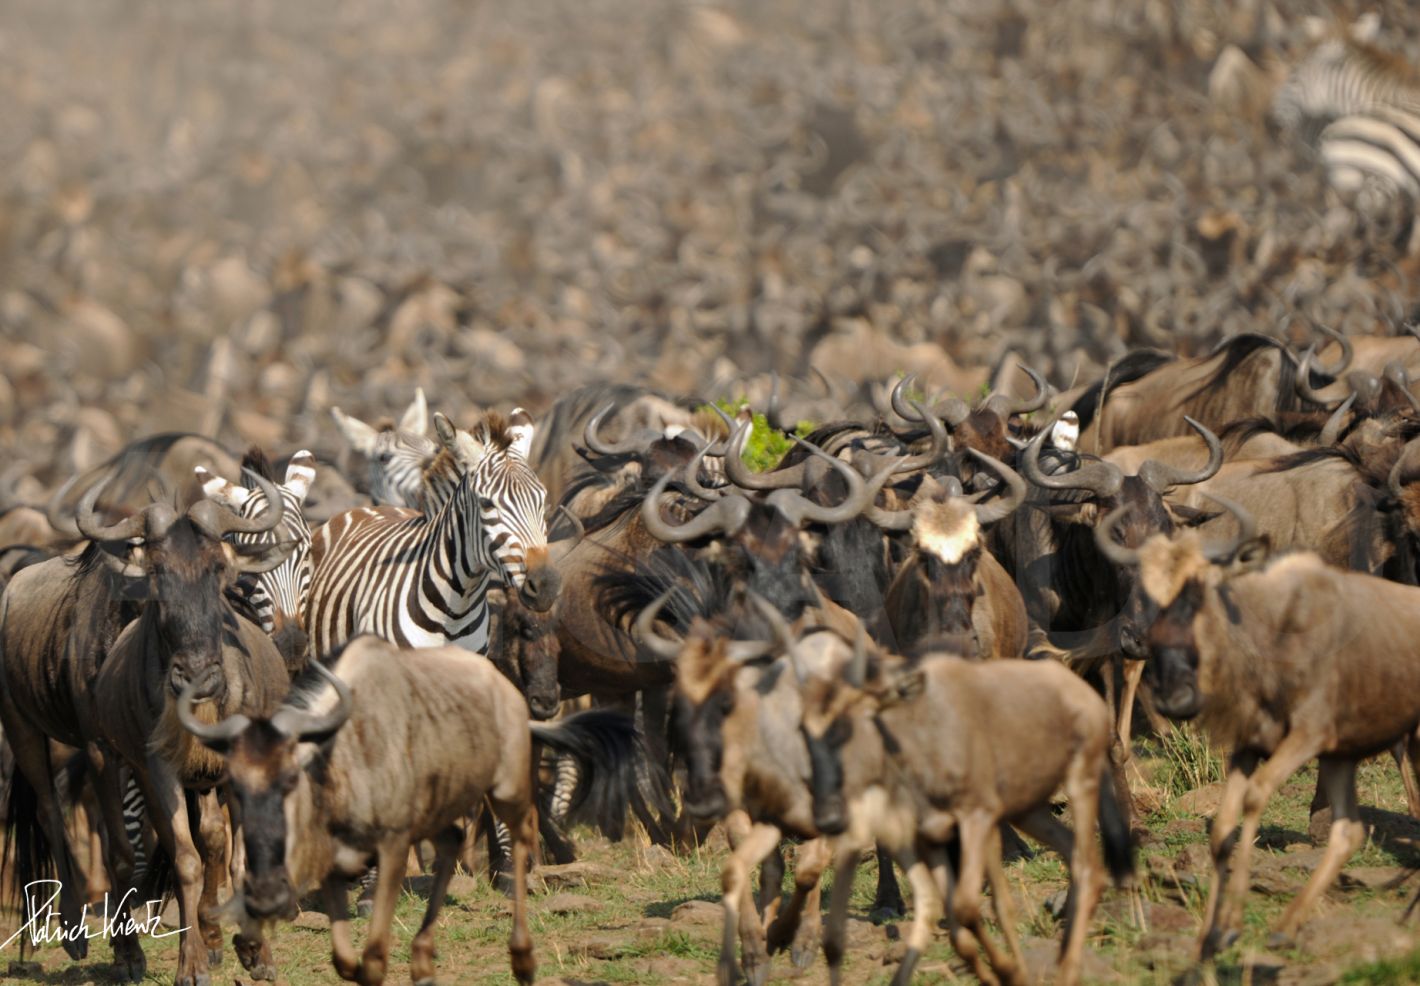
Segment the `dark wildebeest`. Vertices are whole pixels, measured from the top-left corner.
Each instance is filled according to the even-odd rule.
[[[194,845],[186,793],[210,790],[222,768],[185,737],[175,720],[176,696],[192,682],[210,715],[269,709],[284,694],[288,681],[285,665],[266,634],[234,611],[225,596],[241,571],[262,571],[282,562],[284,546],[228,544],[222,536],[235,531],[259,533],[281,522],[280,496],[273,485],[261,479],[272,510],[246,520],[210,500],[200,499],[182,514],[160,502],[114,524],[103,525],[94,509],[103,484],[96,484],[82,497],[76,517],[78,529],[93,542],[76,562],[57,559],[24,571],[7,588],[0,617],[0,719],[20,767],[11,785],[9,825],[21,886],[48,868],[51,858],[64,884],[60,914],[65,928],[74,928],[79,913],[69,882],[77,874],[60,815],[49,749],[51,738],[82,749],[104,777],[102,798],[116,887],[130,888],[133,862],[123,833],[117,760],[105,754],[117,753],[133,770],[164,848],[176,871],[183,924],[176,983],[188,986],[206,981],[210,950],[220,950],[220,930],[211,917],[227,837],[215,796],[200,798],[202,855]],[[124,973],[141,977],[144,961],[135,935],[115,935],[114,954]],[[144,599],[135,616],[121,601],[126,596]],[[76,959],[86,952],[81,938],[67,944]]]
[[[402,649],[379,638],[362,634],[335,654],[333,671],[316,663],[309,678],[317,687],[297,689],[299,698],[264,716],[237,715],[211,724],[192,716],[190,692],[180,704],[181,723],[226,765],[235,802],[240,806],[247,863],[240,908],[246,922],[257,923],[293,914],[298,896],[320,887],[330,921],[334,966],[342,978],[371,986],[385,981],[392,921],[410,848],[421,839],[432,839],[436,848],[434,878],[424,919],[410,947],[413,982],[433,982],[434,928],[463,838],[458,821],[478,811],[486,799],[513,836],[513,925],[509,943],[513,972],[520,983],[531,983],[536,968],[526,914],[526,873],[536,833],[534,741],[577,758],[584,780],[581,791],[591,817],[616,838],[635,782],[635,731],[626,717],[598,710],[579,714],[553,726],[532,723],[522,695],[485,657],[457,647]],[[350,936],[347,887],[373,860],[379,876],[369,936],[362,955],[356,955]]]
[[[1420,589],[1329,566],[1312,551],[1270,556],[1270,543],[1246,509],[1221,497],[1216,499],[1237,519],[1238,533],[1227,542],[1208,544],[1197,531],[1172,539],[1157,534],[1135,551],[1110,538],[1119,510],[1100,526],[1101,547],[1121,564],[1136,565],[1156,615],[1147,633],[1148,673],[1158,711],[1177,720],[1197,719],[1213,740],[1232,750],[1223,797],[1212,821],[1210,840],[1216,869],[1200,949],[1205,960],[1237,939],[1248,885],[1250,857],[1266,804],[1295,771],[1314,758],[1319,759],[1319,782],[1335,812],[1325,855],[1277,925],[1273,938],[1288,941],[1366,836],[1357,804],[1355,773],[1359,762],[1404,740],[1414,763],[1420,751],[1420,664],[1409,658],[1420,635]]]

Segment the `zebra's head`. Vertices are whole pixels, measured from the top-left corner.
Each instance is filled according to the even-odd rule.
[[[377,427],[345,414],[338,408],[332,408],[332,416],[349,446],[366,459],[368,467],[368,492],[375,504],[425,509],[421,476],[425,466],[437,454],[438,446],[427,437],[427,406],[422,387],[397,423]]]
[[[1305,18],[1304,33],[1310,46],[1277,89],[1272,102],[1272,118],[1284,129],[1297,130],[1310,123],[1320,125],[1335,118],[1366,111],[1386,99],[1386,94],[1394,87],[1395,61],[1372,46],[1379,33],[1379,19],[1373,15],[1364,15],[1342,31],[1334,22],[1321,18]]]
[[[232,534],[235,543],[262,543],[291,542],[294,546],[284,562],[266,573],[242,576],[243,588],[263,630],[271,635],[284,659],[293,667],[304,663],[307,647],[303,613],[313,571],[310,555],[311,531],[302,514],[302,506],[315,476],[315,459],[310,451],[300,450],[290,458],[283,483],[278,488],[283,501],[282,519],[275,531],[258,534]],[[194,470],[206,496],[245,518],[257,516],[266,509],[266,496],[243,469],[242,485],[235,484],[199,466]],[[242,462],[253,472],[270,480],[270,466],[255,449]]]
[[[459,466],[469,490],[476,499],[480,536],[477,548],[484,565],[496,572],[505,584],[517,590],[523,603],[537,612],[547,612],[555,600],[561,582],[547,551],[546,489],[527,461],[535,429],[528,412],[517,407],[507,418],[491,412],[470,432],[457,428],[440,413],[434,417],[438,439]]]

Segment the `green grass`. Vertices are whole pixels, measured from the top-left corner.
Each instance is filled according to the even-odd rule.
[[[771,426],[763,413],[753,411],[751,431],[742,454],[742,459],[753,472],[762,472],[774,469],[794,445],[794,438]],[[714,404],[732,418],[749,405],[746,397],[716,400]],[[796,422],[793,437],[803,438],[812,432],[817,425],[807,419]],[[699,410],[709,410],[708,406],[704,406]]]
[[[1355,967],[1345,972],[1338,982],[1343,986],[1397,986],[1420,983],[1420,950],[1399,958],[1369,963]]]

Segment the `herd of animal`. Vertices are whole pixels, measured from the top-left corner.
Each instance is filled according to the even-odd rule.
[[[893,382],[889,413],[784,429],[777,406],[764,415],[628,386],[594,385],[561,398],[544,416],[486,411],[464,429],[416,399],[396,425],[333,415],[362,468],[342,469],[301,449],[274,463],[254,448],[239,463],[207,438],[172,433],[144,439],[58,489],[43,511],[52,538],[0,551],[0,717],[9,765],[5,878],[13,891],[52,874],[62,882],[61,922],[71,928],[96,889],[176,890],[183,925],[176,983],[205,983],[222,954],[221,916],[236,918],[235,953],[257,979],[275,975],[269,935],[318,889],[339,975],[366,984],[385,979],[393,911],[412,848],[432,843],[433,890],[410,954],[414,982],[432,981],[435,923],[470,822],[485,821],[500,881],[513,895],[512,972],[524,983],[535,975],[525,878],[539,838],[557,859],[574,851],[561,826],[584,818],[619,838],[630,811],[655,838],[688,844],[722,821],[733,848],[723,867],[722,982],[763,982],[775,950],[808,964],[820,949],[839,982],[851,875],[865,849],[877,847],[879,908],[902,909],[893,864],[906,872],[915,907],[896,982],[906,983],[943,915],[955,950],[984,982],[1027,980],[1001,854],[1013,828],[1063,855],[1072,878],[1056,981],[1077,982],[1092,913],[1107,881],[1131,878],[1135,818],[1126,774],[1136,701],[1158,721],[1195,719],[1230,755],[1226,788],[1210,832],[1216,870],[1199,944],[1205,960],[1234,941],[1242,924],[1251,849],[1267,799],[1305,762],[1321,759],[1315,810],[1332,813],[1326,855],[1276,929],[1288,939],[1364,839],[1354,778],[1360,760],[1391,749],[1419,818],[1420,676],[1408,658],[1420,626],[1420,404],[1408,381],[1420,368],[1415,332],[1348,338],[1319,325],[1305,352],[1269,335],[1237,335],[1201,358],[1135,350],[1091,384],[1060,392],[1030,369],[1030,395],[996,390],[974,403]],[[373,867],[372,920],[362,952],[351,943],[347,889]],[[139,979],[147,968],[135,933],[112,939],[119,971]],[[65,823],[80,806],[92,837],[86,869]],[[785,840],[799,840],[792,896],[780,901]],[[775,440],[790,450],[758,472],[745,459]],[[982,885],[988,885],[1003,945],[983,925]],[[835,891],[821,920],[818,878],[832,867]],[[577,695],[596,706],[543,724]],[[234,900],[218,907],[229,874]]]

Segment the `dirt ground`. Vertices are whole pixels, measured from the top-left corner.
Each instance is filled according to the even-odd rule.
[[[1358,783],[1371,836],[1291,949],[1266,949],[1267,930],[1321,856],[1307,835],[1307,809],[1315,783],[1315,768],[1303,770],[1287,785],[1265,815],[1242,939],[1206,971],[1192,961],[1210,873],[1204,821],[1216,805],[1222,765],[1193,741],[1141,746],[1137,760],[1146,835],[1140,847],[1137,895],[1110,890],[1093,922],[1086,972],[1087,982],[1159,984],[1177,982],[1268,983],[1305,985],[1420,982],[1420,941],[1415,926],[1397,923],[1420,884],[1420,824],[1407,816],[1398,774],[1389,757],[1364,766]],[[634,838],[615,846],[582,832],[578,862],[535,870],[531,915],[541,983],[657,985],[713,982],[720,928],[719,865],[726,850],[717,832],[698,850],[677,854]],[[440,982],[451,984],[511,984],[506,951],[510,904],[483,879],[459,874],[450,889],[438,930]],[[1067,884],[1059,858],[1043,853],[1014,861],[1008,867],[1028,961],[1045,982],[1057,947],[1059,927],[1050,910]],[[866,919],[875,880],[871,860],[859,869],[852,906],[845,982],[887,983],[903,947],[898,940],[906,923],[878,926]],[[329,963],[326,918],[307,911],[274,935],[280,982],[296,986],[339,983]],[[35,967],[10,966],[5,981],[59,984],[111,983],[106,943],[94,941],[90,959],[72,964],[56,946],[40,950]],[[408,945],[427,898],[427,877],[412,876],[397,912],[391,982],[408,982]],[[971,981],[940,931],[915,980],[927,984]],[[797,970],[783,955],[775,957],[770,982],[827,983],[827,971],[820,954],[808,970]],[[149,983],[171,982],[176,938],[148,944]],[[247,982],[229,949],[213,983]],[[3,938],[17,925],[12,913],[0,922]],[[3,958],[7,966],[19,956],[13,944]],[[365,921],[356,919],[357,942]]]

